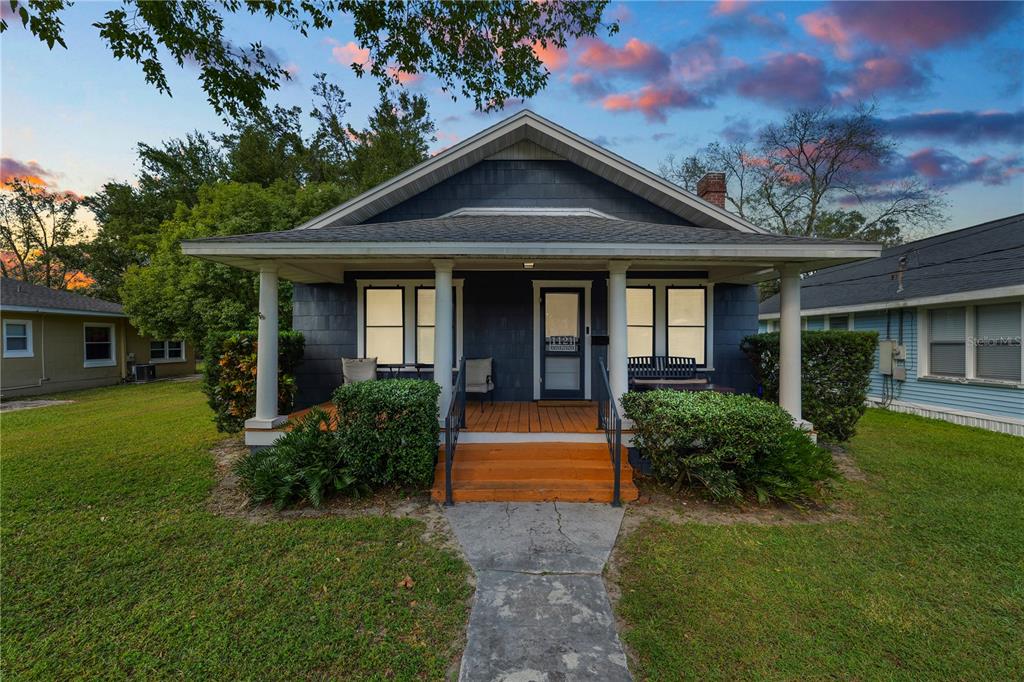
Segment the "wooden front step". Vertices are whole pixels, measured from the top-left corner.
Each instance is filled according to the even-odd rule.
[[[607,445],[602,443],[465,443],[458,445],[453,466],[453,502],[541,501],[592,502],[612,502],[614,476]],[[626,449],[623,448],[620,493],[623,502],[636,501],[638,492],[633,482]],[[442,446],[435,472],[432,500],[439,502],[444,500],[445,483],[444,450]]]

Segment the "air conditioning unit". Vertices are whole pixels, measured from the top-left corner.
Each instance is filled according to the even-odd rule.
[[[138,383],[143,383],[155,380],[156,378],[156,366],[152,364],[139,364],[134,366],[134,380]]]

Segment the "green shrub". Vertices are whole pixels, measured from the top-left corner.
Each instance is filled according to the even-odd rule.
[[[272,502],[277,510],[299,501],[307,501],[315,507],[320,507],[326,495],[335,491],[358,496],[366,487],[344,462],[341,441],[328,414],[320,409],[314,408],[271,447],[249,453],[241,458],[234,467],[242,488],[254,503]]]
[[[203,390],[215,415],[214,420],[218,430],[222,432],[236,432],[242,430],[245,420],[255,415],[255,384],[257,361],[257,333],[253,331],[213,332],[207,340],[204,350]],[[280,331],[279,335],[278,382],[278,414],[287,414],[291,411],[297,387],[294,378],[294,370],[302,360],[304,351],[304,339],[301,333],[292,331]]]
[[[440,388],[435,382],[410,379],[393,379],[346,384],[336,390],[332,398],[337,408],[339,430],[343,443],[343,454],[346,462],[359,479],[374,485],[426,486],[431,483],[438,452],[439,425],[437,404]]]
[[[793,426],[790,416],[776,405],[752,396],[728,394],[706,391],[692,392],[661,390],[627,393],[623,398],[624,414],[634,422],[634,445],[651,461],[652,473],[659,482],[676,490],[686,486],[703,488],[712,499],[738,501],[746,493],[756,496],[759,501],[779,500],[793,503],[819,495],[818,483],[834,477],[830,454],[813,444]]]
[[[845,441],[854,435],[856,423],[863,414],[878,341],[877,332],[802,331],[801,351],[802,361],[802,409],[804,418],[811,422],[823,438],[834,441]],[[753,362],[755,378],[763,387],[764,397],[772,401],[778,401],[779,361],[779,333],[756,334],[745,338],[741,346]]]

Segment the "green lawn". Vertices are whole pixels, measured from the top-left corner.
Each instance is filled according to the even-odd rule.
[[[854,506],[849,522],[775,527],[650,523],[628,538],[620,553],[623,559],[619,613],[631,627],[624,638],[640,658],[637,677],[658,680],[699,679],[958,679],[997,680],[1024,679],[1024,439],[870,409],[849,448],[869,480],[846,484],[843,494]]]
[[[467,614],[467,568],[459,559],[420,540],[425,527],[417,521],[382,518],[300,520],[259,524],[217,517],[204,509],[215,473],[208,448],[218,439],[197,383],[159,383],[69,394],[78,403],[3,415],[0,502],[2,509],[2,670],[4,679],[139,678],[285,679],[289,678],[440,679],[458,652]],[[407,574],[416,581],[412,590],[396,585]]]

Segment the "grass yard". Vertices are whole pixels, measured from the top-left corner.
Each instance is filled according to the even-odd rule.
[[[631,626],[624,639],[639,657],[638,677],[655,680],[704,679],[895,679],[1024,680],[1024,439],[870,409],[849,448],[869,480],[845,484],[843,495],[853,503],[852,521],[817,525],[771,526],[648,523],[627,539],[619,554],[623,558],[619,615]]]
[[[138,678],[287,679],[294,678],[441,679],[459,650],[467,613],[467,567],[455,556],[424,543],[421,522],[386,518],[324,519],[256,524],[214,516],[204,507],[215,475],[209,449],[218,438],[197,383],[161,383],[103,389],[67,395],[75,404],[3,414],[0,501],[2,508],[2,674],[4,679]],[[408,574],[416,582],[410,590],[397,584]]]

